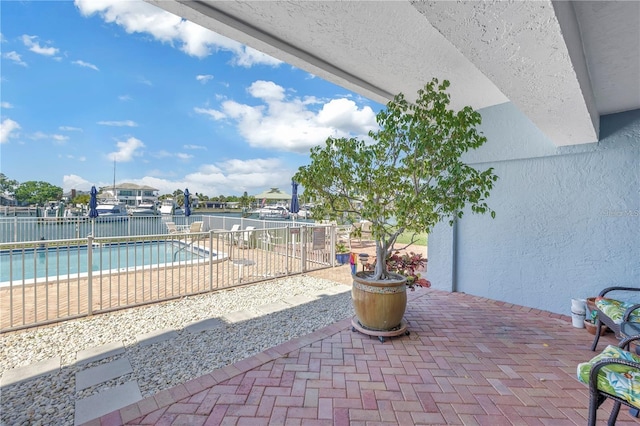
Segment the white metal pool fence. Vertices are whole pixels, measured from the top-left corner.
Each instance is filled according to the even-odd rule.
[[[165,223],[162,232],[144,235],[120,235],[63,239],[50,239],[0,243],[0,332],[14,330],[212,291],[319,269],[334,265],[336,233],[334,227],[315,224],[254,220],[208,216],[186,219],[203,221],[204,232],[179,232],[169,233]],[[230,231],[234,224],[240,230]]]
[[[90,234],[95,237],[138,236],[161,234],[167,232],[167,222],[172,222],[179,226],[187,226],[194,222],[199,221],[203,222],[202,232],[211,229],[232,229],[233,224],[243,229],[250,225],[258,229],[286,227],[285,226],[295,227],[314,224],[306,221],[261,220],[248,218],[211,215],[197,215],[183,216],[127,216],[115,218],[111,220],[107,217],[99,217],[93,220],[87,217],[12,217],[0,216],[0,243],[21,242],[40,240],[53,240],[87,238]]]

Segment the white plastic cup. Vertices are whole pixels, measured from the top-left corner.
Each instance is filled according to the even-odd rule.
[[[571,312],[574,313],[586,312],[586,299],[580,299],[574,298],[572,299],[571,300]]]
[[[579,313],[572,312],[572,323],[573,327],[578,328],[584,328],[585,312],[577,312]]]

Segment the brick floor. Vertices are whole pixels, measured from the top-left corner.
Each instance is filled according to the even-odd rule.
[[[390,425],[429,424],[494,425],[586,425],[588,388],[575,379],[576,364],[595,356],[589,349],[592,338],[584,329],[573,328],[569,317],[464,294],[425,289],[410,292],[406,316],[411,334],[382,342],[351,330],[350,319],[343,319],[330,326],[169,390],[96,420],[88,424],[169,425]],[[317,272],[340,282],[348,282],[348,266]],[[617,425],[638,424],[623,407]],[[607,401],[599,411],[599,424],[605,424],[612,404]],[[600,347],[616,341],[611,333],[601,339]]]

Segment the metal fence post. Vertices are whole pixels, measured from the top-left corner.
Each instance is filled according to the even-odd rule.
[[[209,286],[210,292],[213,288],[213,261],[212,257],[213,249],[213,240],[214,232],[210,228],[209,233]]]
[[[288,275],[290,271],[289,266],[289,242],[290,232],[290,228],[287,224],[287,226],[285,226],[285,270]]]
[[[330,263],[332,267],[336,267],[336,252],[337,232],[337,228],[335,225],[331,225],[330,230]]]
[[[306,239],[307,226],[302,226],[300,229],[300,243],[301,257],[301,270],[303,273],[306,272],[306,264],[307,256],[306,243],[307,237]]]
[[[88,283],[88,315],[92,315],[92,292],[93,294],[92,287],[92,257],[93,241],[94,237],[90,234],[87,238],[87,261]]]

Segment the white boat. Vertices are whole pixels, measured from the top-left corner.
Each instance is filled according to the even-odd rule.
[[[297,216],[300,218],[307,219],[311,218],[312,213],[311,209],[315,206],[306,204],[301,206],[299,212],[298,210]]]
[[[172,198],[168,198],[163,200],[160,208],[160,213],[165,216],[174,216],[185,215],[183,210]]]
[[[148,203],[142,203],[137,206],[130,209],[129,214],[133,216],[154,216],[159,214],[158,210],[155,203],[152,202]]]
[[[96,220],[107,221],[124,220],[128,219],[128,213],[125,205],[120,203],[116,201],[103,201],[97,205],[96,209],[98,213]]]
[[[280,206],[265,206],[255,211],[260,219],[288,219],[290,215],[289,211],[286,207]]]

